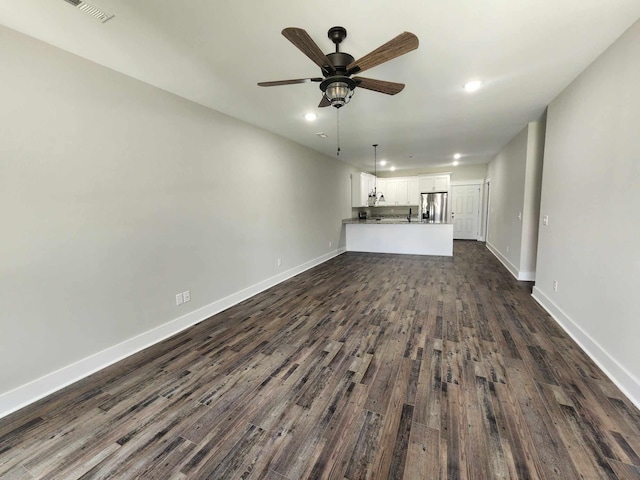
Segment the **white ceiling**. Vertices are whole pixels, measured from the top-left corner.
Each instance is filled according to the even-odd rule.
[[[258,1],[236,0],[88,0],[92,4],[116,16],[105,25],[61,0],[0,0],[0,23],[135,78],[273,132],[328,155],[336,154],[336,108],[316,108],[322,96],[317,83],[265,88],[256,86],[256,82],[321,76],[318,68],[279,33],[289,25],[305,29],[326,54],[334,50],[326,30],[338,24],[349,31],[341,49],[358,58],[406,30],[419,36],[419,49],[367,71],[363,76],[407,84],[404,91],[394,97],[359,89],[349,104],[340,110],[341,160],[372,170],[374,142],[379,144],[378,159],[385,158],[401,170],[451,164],[453,152],[462,152],[461,165],[488,162],[527,122],[538,119],[548,103],[616,39],[640,17],[640,0],[402,0],[395,2],[376,0],[280,0]],[[470,95],[461,88],[465,82],[478,77],[484,81],[483,89]],[[320,118],[312,124],[303,120],[304,112],[316,111]],[[313,133],[324,130],[329,137],[323,140]]]

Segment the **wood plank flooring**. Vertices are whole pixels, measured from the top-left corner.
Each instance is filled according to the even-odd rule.
[[[0,479],[258,479],[281,480],[312,479],[640,479],[640,413],[530,297],[531,284],[516,282],[480,242],[455,242],[453,258],[347,253],[275,287],[0,421]]]

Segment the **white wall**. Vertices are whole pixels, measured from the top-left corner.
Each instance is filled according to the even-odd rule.
[[[546,114],[540,121],[530,123],[528,127],[527,150],[527,159],[525,169],[525,182],[524,186],[520,266],[519,267],[521,277],[531,280],[535,278],[540,211],[542,175],[546,124]]]
[[[584,347],[640,407],[640,297],[637,292],[640,285],[640,138],[640,61],[640,22],[637,22],[563,92],[549,105],[542,189],[541,215],[549,215],[549,226],[540,226],[536,283],[534,295]],[[558,292],[553,291],[553,280],[558,280]]]
[[[527,126],[513,138],[489,164],[487,175],[490,179],[490,200],[489,225],[487,243],[493,251],[509,268],[515,275],[520,269],[520,262],[522,231],[522,224],[518,217],[518,213],[522,212],[524,195],[523,191],[525,182],[528,127]]]
[[[0,260],[0,415],[14,407],[16,401],[43,394],[42,384],[52,389],[71,375],[87,374],[80,365],[20,391],[29,382],[195,311],[188,321],[212,312],[212,301],[220,308],[283,277],[334,255],[345,245],[341,219],[350,216],[350,166],[276,136],[0,26],[0,56],[3,60],[0,93],[0,212],[1,223]],[[176,307],[175,294],[190,289],[192,302]],[[93,359],[93,368],[111,356],[104,354]],[[115,350],[124,355],[129,345]]]
[[[536,251],[539,211],[545,120],[528,123],[499,153],[489,164],[487,176],[490,180],[490,201],[487,246],[495,254],[518,280],[533,280],[535,276]]]

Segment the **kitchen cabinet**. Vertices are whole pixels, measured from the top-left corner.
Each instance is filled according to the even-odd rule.
[[[443,192],[449,192],[450,175],[446,175],[422,175],[418,177],[419,181],[419,189],[420,193]]]
[[[396,205],[401,206],[405,206],[409,204],[408,193],[408,179],[404,178],[399,179],[395,180],[396,188]]]
[[[368,182],[367,199],[369,194],[369,193],[373,192],[376,187],[378,179],[374,175],[368,174]]]
[[[419,206],[420,202],[420,198],[419,181],[418,177],[410,177],[408,180],[408,204],[411,206]]]
[[[380,206],[415,206],[419,205],[419,198],[418,177],[398,177],[396,178],[390,178],[378,179],[378,192],[383,194],[385,201],[378,204]]]
[[[352,207],[364,207],[368,206],[368,196],[375,186],[375,176],[364,172],[352,175]]]
[[[425,175],[409,177],[398,177],[378,178],[368,173],[363,172],[352,175],[352,207],[368,207],[368,195],[376,188],[379,199],[381,194],[384,195],[384,201],[378,201],[375,206],[420,206],[420,193],[439,192],[448,192],[450,185],[450,174]]]
[[[355,222],[346,224],[346,251],[422,255],[453,256],[453,225],[445,223],[439,224],[431,224],[419,222],[391,223],[384,223]]]
[[[387,178],[385,181],[385,190],[382,191],[385,197],[384,205],[389,206],[395,206],[397,203],[397,183]]]
[[[377,178],[377,185],[376,189],[378,198],[378,203],[376,203],[376,206],[385,206],[386,204],[386,191],[387,193],[386,184],[386,180],[382,178]],[[380,201],[380,199],[383,194],[384,196],[384,201]]]

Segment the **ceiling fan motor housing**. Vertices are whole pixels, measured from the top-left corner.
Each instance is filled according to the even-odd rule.
[[[335,68],[337,73],[346,74],[347,70],[347,66],[354,61],[354,57],[347,53],[343,52],[334,52],[326,55],[329,59]]]

